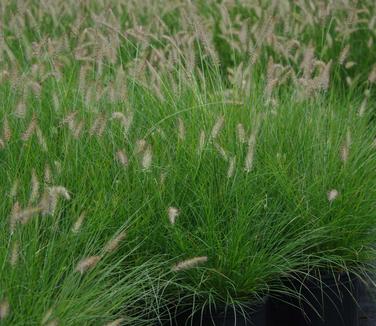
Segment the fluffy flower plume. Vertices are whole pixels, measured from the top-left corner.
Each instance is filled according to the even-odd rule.
[[[112,119],[120,121],[120,122],[123,127],[124,134],[127,135],[131,127],[133,120],[133,113],[131,112],[126,116],[124,113],[120,112],[114,112],[112,115]]]
[[[10,310],[10,305],[8,300],[6,299],[2,299],[0,302],[0,320],[3,320],[8,317]]]
[[[48,187],[45,191],[43,195],[42,199],[40,203],[40,207],[43,215],[53,215],[55,211],[57,206],[58,200],[61,197],[65,198],[66,200],[70,200],[70,196],[68,191],[65,187],[61,186],[55,186],[51,187]]]
[[[82,212],[77,219],[74,224],[71,230],[72,230],[73,233],[77,233],[79,232],[81,228],[83,223],[86,216],[85,212]]]
[[[122,150],[118,150],[116,153],[116,157],[118,162],[122,165],[126,167],[127,165],[128,167],[128,158],[124,151]]]
[[[34,203],[39,197],[39,189],[40,185],[35,169],[32,169],[31,184],[31,192],[30,196],[29,201],[30,204]]]
[[[250,137],[248,144],[248,149],[245,161],[245,168],[244,168],[246,172],[250,172],[251,171],[253,167],[254,155],[256,143],[256,135],[254,134],[253,133]]]
[[[81,273],[79,274],[83,274],[89,270],[95,267],[100,260],[101,258],[101,256],[92,256],[84,258],[83,259],[79,261],[75,269],[75,271]]]
[[[224,123],[224,116],[222,116],[218,118],[212,129],[211,133],[211,137],[214,139],[216,139],[218,136],[223,127]]]
[[[11,138],[12,133],[11,130],[8,119],[7,117],[4,117],[3,124],[3,138],[5,142],[8,142]]]
[[[135,154],[139,154],[145,151],[146,148],[148,144],[147,143],[145,139],[140,139],[136,141],[135,152]]]
[[[236,156],[232,156],[234,157],[231,157],[229,161],[229,165],[227,173],[227,177],[230,178],[234,176],[236,164]]]
[[[36,130],[37,126],[37,122],[36,115],[34,114],[31,120],[31,121],[28,126],[24,133],[21,136],[21,140],[25,142],[30,139],[30,138],[34,133]]]
[[[200,133],[198,148],[198,152],[199,154],[202,153],[203,150],[205,145],[205,140],[206,136],[204,131],[202,130]]]
[[[12,267],[15,267],[17,265],[19,258],[19,251],[20,246],[18,241],[14,241],[14,243],[12,245],[10,255],[10,263]]]
[[[107,242],[107,243],[104,248],[104,252],[108,253],[112,253],[113,252],[119,247],[120,243],[124,240],[126,236],[126,232],[124,231],[122,231],[114,238]]]
[[[104,114],[100,114],[100,115],[96,117],[91,127],[89,132],[90,136],[95,136],[93,135],[99,136],[99,137],[103,135],[105,129],[107,124],[107,119],[105,115]]]
[[[340,152],[340,157],[341,159],[344,163],[348,161],[350,150],[351,142],[351,134],[349,130],[348,129],[346,136],[346,138],[341,147]]]
[[[143,170],[147,171],[150,170],[152,163],[152,150],[150,145],[148,145],[145,150],[143,154],[141,165],[142,165]]]
[[[228,160],[228,156],[225,149],[217,143],[215,141],[214,144],[213,144],[215,148],[222,158],[226,161]]]
[[[180,118],[179,117],[177,121],[178,123],[178,138],[180,141],[184,141],[186,132],[184,123],[182,119]]]
[[[104,325],[107,326],[120,326],[121,324],[124,320],[123,318],[119,318],[115,320]]]
[[[180,210],[178,208],[174,207],[170,207],[167,209],[168,217],[168,218],[170,222],[172,225],[175,224],[176,219],[179,215],[180,214]]]
[[[245,130],[243,124],[239,123],[238,123],[236,128],[237,130],[237,135],[238,141],[242,144],[246,142],[246,135]]]
[[[195,267],[204,263],[207,262],[208,258],[207,256],[199,256],[201,257],[196,257],[189,259],[183,261],[178,263],[172,267],[172,270],[176,272],[194,268]]]
[[[338,197],[339,193],[336,189],[331,189],[333,190],[328,191],[327,196],[329,202],[332,202]]]

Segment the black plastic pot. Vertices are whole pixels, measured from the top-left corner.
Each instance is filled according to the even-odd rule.
[[[163,325],[180,326],[253,326],[265,326],[265,304],[261,304],[259,305],[251,305],[248,307],[235,309],[231,306],[221,306],[204,308],[193,313],[191,309],[177,312],[172,320],[163,324]]]
[[[299,298],[291,295],[280,295],[269,298],[267,309],[266,326],[354,326],[358,326],[358,307],[357,303],[358,297],[359,282],[356,277],[345,274],[339,273],[335,275],[331,273],[322,273],[319,280],[313,277],[308,277],[302,280],[290,280],[285,283],[292,290],[299,293]]]

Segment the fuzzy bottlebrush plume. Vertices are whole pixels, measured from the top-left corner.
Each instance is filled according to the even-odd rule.
[[[52,173],[51,168],[49,164],[47,164],[45,165],[44,174],[44,182],[47,184],[51,184],[52,180]]]
[[[214,144],[213,144],[218,153],[222,156],[222,158],[226,161],[228,160],[228,156],[224,148],[217,143],[215,141]]]
[[[376,64],[374,64],[371,71],[370,72],[368,77],[368,81],[372,84],[376,82]]]
[[[106,127],[107,123],[107,119],[105,115],[104,114],[100,114],[94,121],[91,127],[89,132],[90,136],[96,135],[97,136],[102,136]]]
[[[60,162],[58,161],[54,161],[54,163],[57,174],[61,174],[62,170],[62,166]]]
[[[202,153],[203,150],[205,145],[205,140],[206,136],[204,131],[202,130],[200,133],[198,148],[198,152],[199,154]]]
[[[107,243],[104,248],[104,252],[108,253],[112,253],[113,252],[119,247],[120,243],[124,240],[126,236],[126,232],[124,231],[122,231],[114,238],[107,242]]]
[[[246,142],[246,135],[245,130],[243,124],[239,123],[238,123],[236,128],[237,130],[237,137],[240,143],[242,144]]]
[[[168,216],[168,218],[171,224],[174,225],[177,217],[179,216],[180,212],[181,211],[177,208],[173,207],[169,207],[167,210]]]
[[[176,272],[194,268],[195,267],[206,262],[207,262],[208,258],[207,256],[199,256],[201,257],[196,257],[189,259],[183,261],[178,263],[172,267],[172,271],[174,271]]]
[[[349,157],[350,148],[351,144],[351,134],[349,130],[348,130],[346,135],[346,139],[343,143],[340,150],[340,157],[343,162],[346,163]]]
[[[53,309],[51,307],[44,315],[42,319],[41,324],[44,325],[49,321],[53,313]]]
[[[75,271],[80,273],[81,274],[82,274],[95,267],[100,260],[101,258],[101,256],[91,256],[82,259],[79,261],[75,269]]]
[[[182,119],[180,118],[179,117],[177,121],[178,123],[178,138],[180,141],[184,141],[185,140],[185,136],[186,132],[184,123]]]
[[[16,179],[13,183],[10,190],[9,195],[11,198],[15,198],[17,195],[18,190],[19,186],[19,179]]]
[[[2,299],[0,302],[0,320],[3,320],[7,318],[9,314],[10,310],[10,305],[7,299]]]
[[[78,217],[71,230],[72,230],[73,233],[78,233],[80,230],[84,220],[86,216],[86,213],[84,212],[82,212],[79,217]]]
[[[133,120],[133,113],[131,112],[129,112],[127,116],[124,113],[120,112],[114,112],[112,115],[112,119],[119,120],[123,127],[124,133],[126,135],[127,135],[131,127]]]
[[[58,326],[59,324],[58,320],[57,319],[53,319],[55,320],[50,321],[46,324],[44,325],[47,326]]]
[[[305,49],[303,60],[301,64],[301,67],[303,71],[303,78],[306,79],[306,80],[311,78],[312,72],[314,67],[313,63],[315,58],[315,49],[312,45],[312,43],[310,43],[306,50]]]
[[[136,141],[135,152],[135,154],[138,154],[143,153],[147,146],[147,143],[145,139],[140,139]]]
[[[142,166],[143,170],[147,171],[150,170],[152,163],[152,150],[150,145],[148,145],[145,150],[143,154],[141,165],[142,163]]]
[[[161,172],[160,177],[160,178],[159,182],[162,187],[164,186],[166,180],[167,174],[167,172],[163,171],[165,172]]]
[[[3,124],[3,140],[6,142],[8,142],[11,138],[12,133],[11,130],[9,122],[7,118],[8,117],[4,117]]]
[[[232,156],[234,157],[231,157],[229,161],[229,165],[227,173],[227,177],[230,178],[234,176],[236,165],[236,156]]]
[[[319,77],[319,83],[322,90],[327,91],[329,87],[330,77],[330,73],[332,62],[332,60],[330,60],[324,67],[322,72]]]
[[[78,113],[77,111],[74,111],[70,113],[62,120],[61,124],[67,124],[69,129],[72,131],[74,131],[76,127],[76,117]]]
[[[339,57],[338,62],[340,65],[343,65],[346,60],[348,56],[348,54],[350,50],[350,46],[348,43],[342,50],[340,53]]]
[[[25,142],[30,139],[30,138],[34,133],[36,131],[37,125],[37,119],[35,114],[34,113],[30,123],[25,131],[21,136],[21,140]]]
[[[42,208],[38,206],[39,207],[30,207],[20,211],[18,214],[18,220],[22,223],[20,224],[25,224],[34,216],[38,214],[42,211]]]
[[[253,168],[254,157],[256,145],[257,136],[259,128],[260,128],[260,117],[257,117],[254,129],[251,134],[248,140],[248,149],[245,161],[245,165],[244,169],[246,172],[250,172]]]
[[[336,189],[331,189],[333,190],[328,191],[327,196],[329,202],[332,202],[338,197],[339,193]]]
[[[57,206],[58,200],[61,197],[65,198],[66,200],[70,200],[70,196],[68,191],[65,187],[61,186],[54,186],[52,187],[48,187],[45,191],[43,195],[39,206],[41,209],[42,213],[44,216],[49,215],[53,215],[55,211]]]
[[[39,197],[39,192],[40,184],[36,173],[34,168],[32,169],[31,184],[31,192],[29,200],[29,204],[31,204],[35,202]]]
[[[20,248],[19,243],[18,241],[15,241],[12,246],[10,256],[10,263],[12,267],[15,267],[17,265],[19,258],[19,252]]]
[[[350,62],[346,62],[345,67],[347,69],[349,69],[355,66],[356,64],[356,62],[352,61],[348,61]]]
[[[44,136],[43,135],[42,130],[41,130],[38,125],[36,128],[36,134],[38,142],[44,152],[47,152],[48,150],[47,143]]]
[[[120,326],[121,324],[124,320],[123,318],[119,318],[115,320],[104,325],[107,326]]]
[[[253,167],[254,155],[256,143],[256,134],[254,133],[252,133],[249,139],[248,144],[248,149],[245,161],[245,168],[244,168],[246,172],[250,172],[251,171]]]
[[[15,109],[14,114],[16,117],[21,119],[25,118],[26,114],[26,104],[22,101],[18,103]]]
[[[218,136],[223,127],[224,123],[224,116],[222,116],[218,118],[211,131],[211,135],[212,139],[216,139]]]
[[[367,98],[363,98],[365,99],[363,100],[358,111],[358,115],[361,117],[363,117],[366,111],[367,105]]]
[[[128,165],[128,158],[126,154],[125,154],[123,150],[118,150],[116,153],[116,157],[118,162],[125,167],[129,166]]]
[[[4,140],[0,138],[0,149],[1,149],[5,148],[5,144]]]
[[[10,233],[13,234],[15,230],[16,226],[19,221],[19,215],[21,211],[21,207],[18,201],[16,202],[15,202],[12,208],[10,218]]]
[[[76,126],[73,131],[72,129],[72,134],[75,139],[79,139],[81,135],[84,128],[84,121],[82,120],[80,121],[76,124]]]

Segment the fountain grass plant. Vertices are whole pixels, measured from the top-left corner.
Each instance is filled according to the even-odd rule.
[[[374,128],[367,112],[359,116],[360,99],[338,98],[323,93],[302,101],[292,90],[281,91],[275,102],[267,101],[262,92],[241,102],[224,97],[225,92],[220,81],[214,79],[205,85],[193,78],[191,83],[182,87],[178,98],[166,88],[163,101],[135,81],[129,80],[128,101],[109,105],[105,97],[90,109],[84,106],[79,96],[70,87],[59,112],[49,106],[54,88],[62,90],[68,85],[51,83],[42,97],[30,103],[26,116],[21,118],[11,111],[2,112],[4,146],[1,152],[2,169],[1,178],[7,197],[1,204],[2,218],[2,262],[1,285],[4,311],[9,303],[9,322],[16,324],[28,313],[30,322],[37,322],[51,306],[52,318],[69,325],[121,318],[126,325],[164,318],[161,310],[167,303],[199,309],[206,305],[234,305],[241,309],[246,304],[258,304],[270,292],[288,292],[281,281],[283,277],[311,269],[332,268],[366,275],[374,258],[373,208],[375,163]],[[4,87],[8,108],[14,107],[17,94]],[[146,307],[145,320],[138,312]]]

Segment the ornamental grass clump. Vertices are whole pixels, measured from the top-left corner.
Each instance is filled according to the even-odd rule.
[[[150,325],[182,308],[200,309],[215,306],[235,306],[240,309],[260,303],[270,294],[291,292],[283,282],[288,278],[324,271],[343,272],[365,278],[374,270],[375,250],[375,166],[376,137],[374,108],[376,75],[375,48],[376,2],[372,0],[324,1],[187,1],[179,0],[114,2],[111,8],[103,1],[54,0],[49,2],[2,0],[0,4],[2,33],[0,37],[0,184],[3,196],[0,206],[0,323],[6,325]]]

